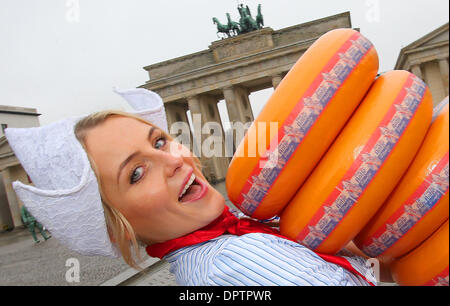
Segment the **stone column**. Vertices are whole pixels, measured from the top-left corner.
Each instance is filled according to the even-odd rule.
[[[8,168],[2,170],[3,184],[4,182],[5,191],[10,210],[11,216],[13,222],[13,226],[16,227],[22,225],[20,209],[19,200],[12,186],[12,183],[13,179],[11,173],[11,169],[9,166]]]
[[[204,168],[203,172],[210,182],[215,183],[225,179],[229,161],[225,156],[224,133],[220,118],[219,112],[217,106],[218,101],[214,97],[203,95],[188,97],[188,103],[192,118],[194,131],[193,132],[194,153],[199,156]]]
[[[243,122],[245,123],[254,121],[254,117],[249,98],[249,92],[246,88],[240,87],[236,87],[236,91],[241,101],[240,106],[242,111],[241,111],[243,115]]]
[[[193,127],[192,126],[193,132],[192,130],[193,135],[192,142],[192,150],[193,154],[201,159],[202,129],[202,111],[200,106],[200,102],[198,96],[191,96],[187,98],[188,103],[188,107],[190,111]]]
[[[3,171],[0,171],[0,233],[6,230],[13,229],[14,225],[11,214],[11,210],[8,201],[5,185],[3,178]]]
[[[281,74],[277,74],[277,75],[272,76],[272,83],[274,90],[276,89],[282,80],[283,79]]]
[[[215,171],[216,180],[220,181],[225,179],[230,159],[226,156],[225,151],[225,135],[218,108],[218,99],[210,97],[207,99],[205,99],[205,106],[207,109],[208,118],[207,125],[203,129],[203,133],[207,135],[209,131],[209,137],[205,141],[209,142],[210,145],[204,145],[203,150],[206,147],[213,147],[214,151],[210,152],[214,155],[213,160]]]
[[[444,87],[445,91],[445,95],[446,97],[449,93],[449,66],[448,59],[446,58],[440,58],[438,59],[439,67],[440,71],[443,82]]]
[[[235,93],[235,91],[233,87],[227,87],[223,89],[224,98],[226,103],[226,104],[228,115],[230,122],[238,122],[236,121],[242,122],[242,118],[237,104],[238,102],[237,100],[238,98]]]
[[[242,87],[238,86],[231,86],[233,87],[228,87],[223,90],[224,96],[226,103],[230,121],[232,122],[236,122],[238,121],[243,123],[250,122],[254,120],[253,114],[248,96],[249,96],[248,90]]]
[[[424,80],[422,72],[420,65],[421,64],[413,64],[411,67],[411,72],[418,77],[423,80]]]
[[[176,111],[173,106],[175,105],[172,103],[167,103],[164,105],[165,109],[168,128],[170,134],[170,128],[172,125],[172,124],[176,122],[176,117],[175,119],[176,113]],[[172,136],[174,136],[173,134]]]
[[[232,145],[234,154],[237,146],[243,138],[244,134],[241,130],[240,133],[236,133],[236,129],[241,129],[245,126],[248,128],[254,119],[253,114],[248,96],[249,96],[247,89],[237,86],[223,88],[223,92],[232,129],[233,129],[233,143]]]
[[[190,129],[189,122],[187,117],[187,113],[188,107],[186,103],[171,102],[165,104],[166,114],[168,124],[169,132],[177,141],[189,148],[192,152],[193,149],[192,144],[192,133]]]
[[[236,142],[236,136],[234,130],[235,129],[233,124],[236,122],[242,122],[241,115],[237,106],[237,101],[236,103],[237,98],[233,87],[228,87],[223,89],[224,98],[226,103],[227,111],[230,123],[230,131],[227,132],[226,137],[226,145],[229,146],[226,151],[228,156],[232,156],[236,150],[237,145]]]

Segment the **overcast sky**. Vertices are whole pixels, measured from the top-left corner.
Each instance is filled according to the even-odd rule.
[[[85,114],[104,109],[128,109],[126,103],[111,91],[111,87],[132,88],[145,84],[149,77],[142,67],[162,61],[207,49],[211,42],[217,40],[216,29],[212,22],[212,16],[226,23],[225,13],[229,12],[234,20],[238,21],[237,2],[247,4],[255,14],[257,6],[261,2],[265,25],[275,30],[347,11],[351,13],[352,25],[361,29],[361,33],[371,40],[378,51],[380,59],[380,72],[393,69],[400,49],[447,22],[449,18],[449,0],[317,0],[313,1],[295,0],[193,0],[187,1],[157,0],[0,0],[0,105],[20,106],[36,108],[41,113],[40,122],[46,124],[70,116]],[[259,111],[271,90],[249,96],[255,113]],[[223,114],[224,108],[223,102],[220,108]]]

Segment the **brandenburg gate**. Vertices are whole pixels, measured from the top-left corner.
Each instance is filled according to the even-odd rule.
[[[157,92],[164,100],[169,129],[174,122],[184,122],[188,124],[187,110],[192,116],[200,115],[202,123],[209,122],[215,122],[221,126],[221,131],[224,136],[217,104],[220,100],[225,100],[228,115],[231,123],[239,122],[243,124],[254,121],[254,117],[249,99],[250,93],[272,87],[276,88],[284,76],[313,42],[323,34],[333,29],[340,28],[351,28],[350,12],[340,14],[316,20],[277,30],[266,27],[247,33],[212,42],[208,49],[144,67],[149,75],[149,80],[141,87]],[[218,182],[224,179],[231,158],[226,156],[220,157],[215,156],[210,158],[201,157],[204,174],[210,182]],[[177,136],[177,130],[169,130],[173,137]],[[240,139],[234,139],[233,149]],[[199,131],[190,131],[192,136]],[[223,142],[226,137],[221,137]]]

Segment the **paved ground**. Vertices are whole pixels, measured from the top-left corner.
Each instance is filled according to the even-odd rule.
[[[118,277],[120,281],[113,281],[108,284],[132,285],[176,285],[173,276],[169,271],[167,263],[161,262],[146,269],[136,276],[124,281],[127,276],[135,273],[120,259],[101,257],[82,256],[66,248],[53,238],[46,241],[38,234],[41,243],[35,244],[27,229],[16,229],[12,231],[0,233],[0,286],[9,285],[15,286],[20,285],[49,285],[72,286],[83,286],[100,285]],[[78,259],[80,271],[79,282],[67,282],[66,274],[74,265],[69,263],[71,258]],[[226,196],[224,182],[215,186],[219,191]],[[144,250],[142,250],[143,259],[149,259]],[[231,204],[226,197],[228,205]],[[65,266],[68,260],[69,265]]]
[[[111,258],[82,256],[64,247],[53,237],[36,245],[27,229],[15,229],[14,231],[6,233],[0,233],[0,285],[59,285],[63,286],[68,285],[98,285],[113,277],[129,267],[120,260]],[[71,258],[75,258],[79,261],[80,273],[80,282],[73,282],[71,283],[66,281],[66,273],[73,265],[66,266],[66,261]]]

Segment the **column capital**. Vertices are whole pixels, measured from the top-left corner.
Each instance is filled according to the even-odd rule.
[[[228,90],[234,90],[235,89],[235,85],[227,85],[223,87],[222,88],[223,91]]]
[[[414,61],[409,62],[409,66],[411,67],[416,66],[420,66],[425,63],[418,60],[414,60]]]
[[[271,76],[272,78],[272,85],[275,90],[281,82],[283,78],[282,75],[283,74],[275,74]]]
[[[236,100],[235,93],[235,87],[233,86],[227,86],[222,88],[222,92],[225,100],[227,104],[232,103],[234,103],[235,98]]]
[[[195,113],[200,113],[202,112],[200,104],[199,97],[197,96],[191,96],[187,97],[188,104],[188,108],[191,112],[191,115]]]
[[[198,95],[190,95],[186,97],[186,99],[188,102],[192,100],[197,100],[198,99]]]
[[[281,72],[277,73],[274,73],[270,74],[270,77],[274,78],[275,77],[281,77],[282,78],[283,77],[283,73]]]
[[[411,72],[415,75],[421,79],[423,79],[423,76],[422,71],[420,65],[416,65],[418,64],[414,65],[411,65],[410,68]]]

